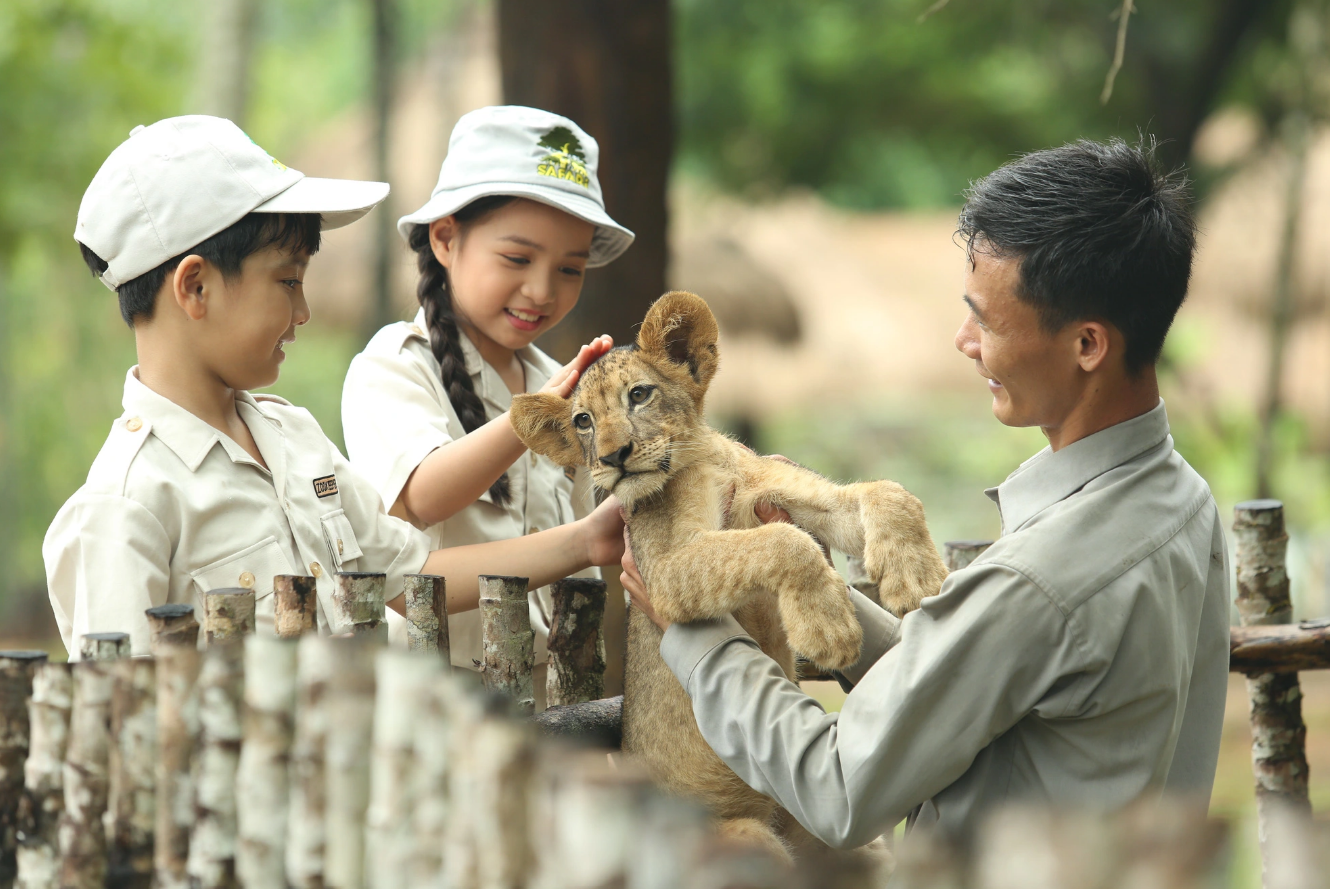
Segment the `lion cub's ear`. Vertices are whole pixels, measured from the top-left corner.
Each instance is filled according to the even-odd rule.
[[[514,396],[510,410],[510,420],[518,437],[532,452],[548,457],[560,466],[569,467],[581,465],[582,452],[572,432],[570,419],[571,405],[569,401],[551,393],[521,394]]]
[[[656,301],[649,310],[639,332],[637,343],[642,352],[663,357],[674,363],[687,366],[690,374],[703,393],[718,368],[718,328],[714,315],[703,299],[691,293],[676,291],[666,294]]]

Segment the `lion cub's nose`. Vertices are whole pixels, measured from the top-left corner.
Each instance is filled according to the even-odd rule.
[[[599,458],[603,464],[617,468],[623,469],[625,463],[634,448],[631,442],[614,452]]]

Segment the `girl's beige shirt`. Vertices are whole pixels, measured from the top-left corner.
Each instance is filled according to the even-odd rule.
[[[391,509],[413,471],[429,453],[466,434],[442,386],[440,365],[431,351],[422,308],[413,321],[390,324],[378,332],[350,365],[343,389],[342,418],[346,446],[351,465],[376,488],[386,509]],[[527,452],[508,469],[512,498],[507,505],[496,504],[488,493],[450,518],[430,526],[415,523],[427,534],[432,549],[520,537],[582,518],[594,508],[591,483],[585,469],[566,470],[544,457]],[[487,419],[493,419],[510,409],[512,395],[495,370],[485,361],[464,333],[460,339],[471,380],[484,405]],[[452,664],[475,670],[481,658],[480,613],[475,610],[448,616]],[[539,391],[561,365],[532,345],[516,353],[524,366],[527,393]],[[548,587],[531,592],[530,613],[536,636],[536,662],[544,662],[552,607]],[[577,576],[600,577],[599,569],[590,568]],[[502,566],[495,566],[494,574],[503,574]]]

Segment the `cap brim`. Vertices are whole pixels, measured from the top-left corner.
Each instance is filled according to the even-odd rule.
[[[481,198],[501,195],[527,198],[562,210],[595,226],[588,267],[594,268],[606,265],[624,252],[635,239],[634,233],[616,222],[592,199],[555,189],[548,189],[526,183],[487,183],[437,193],[418,211],[400,218],[397,223],[398,231],[404,239],[409,238],[411,228],[418,224],[427,224],[456,212],[463,207]]]
[[[344,226],[362,217],[387,197],[390,187],[387,183],[368,181],[304,177],[282,192],[255,208],[252,212],[320,214],[324,231]]]

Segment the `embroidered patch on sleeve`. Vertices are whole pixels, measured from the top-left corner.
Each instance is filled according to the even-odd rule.
[[[338,494],[338,488],[335,475],[324,476],[313,480],[313,484],[316,495],[316,497],[321,499]]]

